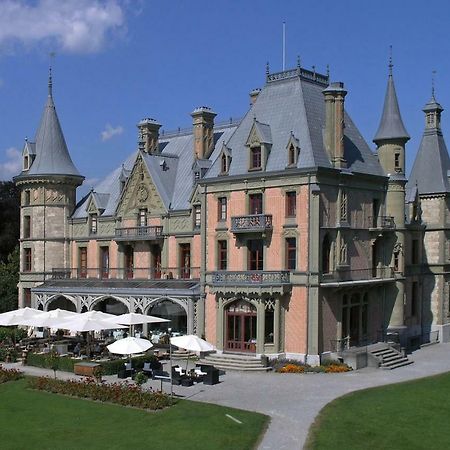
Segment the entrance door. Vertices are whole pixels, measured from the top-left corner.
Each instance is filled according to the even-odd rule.
[[[230,305],[226,311],[226,350],[241,352],[256,352],[256,335],[257,325],[256,308],[248,302],[243,301],[239,301]]]

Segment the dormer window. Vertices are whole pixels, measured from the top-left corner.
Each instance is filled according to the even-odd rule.
[[[200,171],[198,170],[194,172],[194,177],[195,181],[198,181],[200,178]]]
[[[23,170],[28,170],[29,168],[29,156],[27,155],[25,155],[23,159]]]
[[[201,225],[201,209],[200,205],[195,205],[194,208],[194,229],[200,229]]]
[[[227,156],[224,154],[222,154],[221,161],[221,173],[227,173],[228,171],[228,165]]]
[[[297,139],[295,137],[291,131],[291,134],[289,138],[288,143],[286,147],[287,151],[287,167],[296,167],[297,165],[298,158],[299,152],[299,143]]]
[[[221,153],[220,156],[220,175],[227,175],[230,169],[231,157],[231,149],[228,148],[224,143],[222,147]]]
[[[91,235],[97,234],[98,226],[98,217],[96,213],[91,213],[89,219],[89,230]]]
[[[262,161],[262,157],[261,146],[257,146],[255,147],[251,147],[250,150],[250,170],[259,170],[263,167],[261,165]]]

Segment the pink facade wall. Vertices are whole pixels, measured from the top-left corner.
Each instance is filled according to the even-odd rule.
[[[293,286],[288,308],[285,314],[285,351],[291,353],[307,353],[307,291],[306,287],[298,286]]]
[[[217,341],[216,327],[217,313],[215,294],[207,292],[205,300],[205,336],[207,341],[215,344]]]

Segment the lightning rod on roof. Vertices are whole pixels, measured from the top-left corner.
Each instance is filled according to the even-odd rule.
[[[286,24],[284,20],[283,23],[282,42],[282,70],[285,71],[286,50]]]

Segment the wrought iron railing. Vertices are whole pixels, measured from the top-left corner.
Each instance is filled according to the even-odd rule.
[[[146,240],[153,239],[158,239],[162,237],[163,227],[161,226],[140,226],[138,227],[131,227],[117,228],[115,231],[115,236],[116,240],[125,239],[123,240],[132,239]]]
[[[137,268],[133,267],[125,268],[111,268],[107,267],[101,268],[55,268],[52,272],[52,279],[129,279],[145,280],[166,279],[200,279],[200,267],[183,267],[167,268],[163,267],[157,268]]]
[[[355,269],[351,270],[347,269],[336,270],[332,272],[326,273],[321,273],[321,283],[330,283],[340,281],[358,281],[376,279],[393,279],[395,276],[393,268],[389,267],[373,267],[375,268]]]
[[[256,284],[269,285],[290,284],[290,271],[218,271],[212,273],[212,283],[218,285],[224,284],[235,285],[251,285]]]
[[[260,214],[255,214],[251,215],[235,216],[231,218],[231,230],[233,233],[248,232],[262,232],[272,229],[272,215]]]

